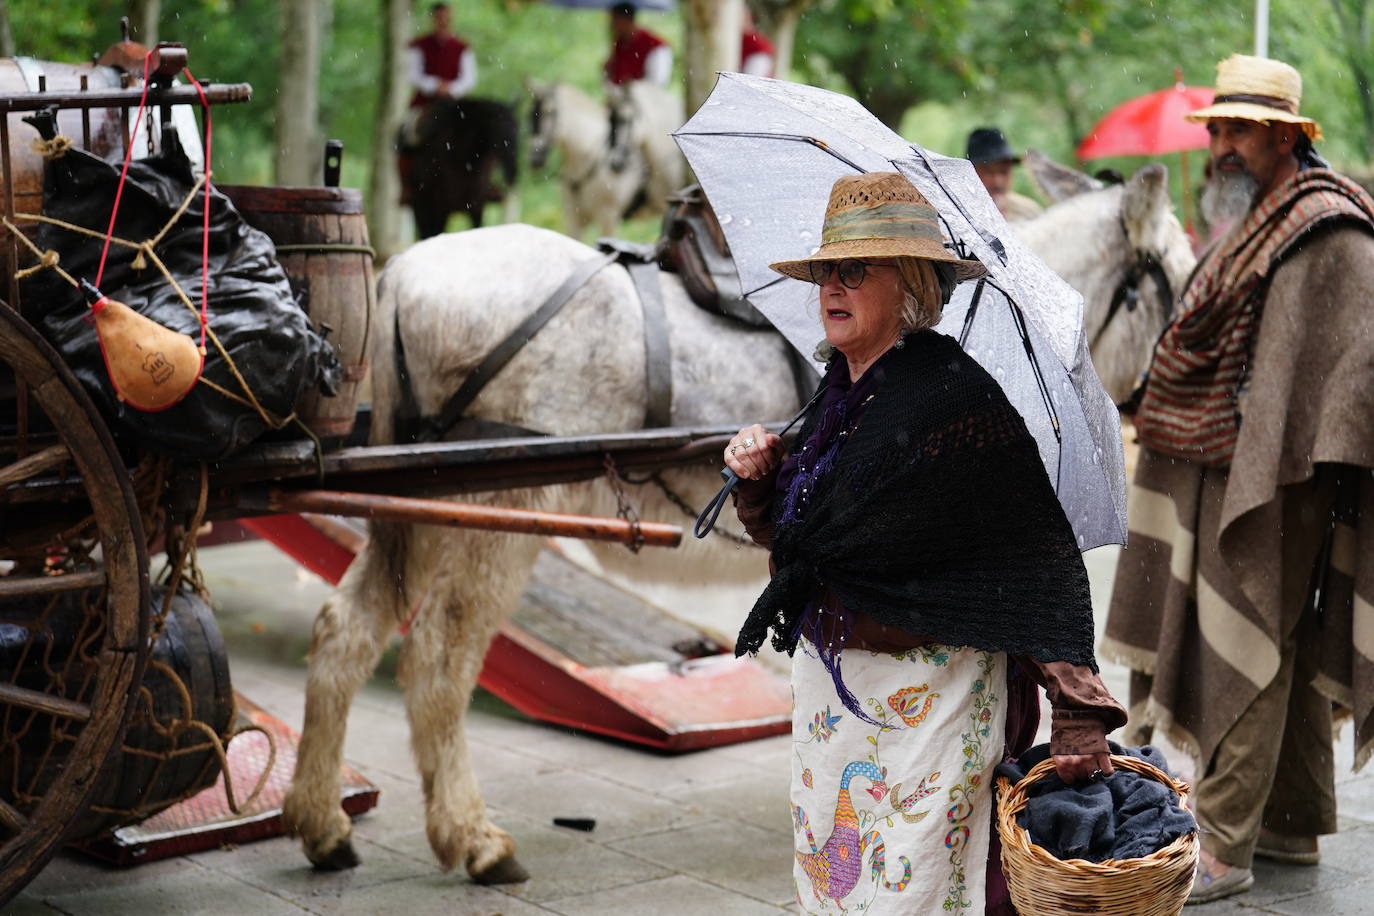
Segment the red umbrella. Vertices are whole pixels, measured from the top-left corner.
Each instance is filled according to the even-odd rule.
[[[1124,155],[1157,155],[1207,147],[1209,138],[1204,125],[1184,121],[1184,115],[1212,104],[1214,91],[1210,88],[1188,87],[1179,82],[1170,88],[1150,93],[1126,102],[1107,113],[1077,147],[1077,157],[1082,160]]]
[[[1175,86],[1127,101],[1108,112],[1078,146],[1076,152],[1080,161],[1119,155],[1158,155],[1181,152],[1181,173],[1185,227],[1191,232],[1191,191],[1188,173],[1187,150],[1207,148],[1210,138],[1204,125],[1183,120],[1186,114],[1213,104],[1214,91],[1210,88],[1184,86],[1181,70],[1175,70]]]

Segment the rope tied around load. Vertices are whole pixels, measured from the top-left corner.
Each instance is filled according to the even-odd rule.
[[[31,267],[15,272],[15,279],[21,279],[45,269],[55,269],[60,274],[70,280],[69,276],[58,267],[60,260],[59,253],[51,249],[39,252],[35,246],[34,251],[39,253],[39,263]]]
[[[201,177],[185,197],[178,209],[154,236],[141,242],[110,235],[110,243],[137,251],[132,266],[137,271],[145,270],[150,264],[158,270],[185,306],[199,319],[201,313],[157,254],[155,248],[185,213],[210,176]],[[230,354],[207,323],[205,330],[207,338],[217,351],[242,392],[238,394],[201,375],[197,381],[223,396],[253,409],[270,429],[282,428],[294,419],[295,413],[280,419],[262,407]],[[0,217],[5,226],[40,262],[15,274],[19,278],[47,269],[55,270],[69,285],[79,288],[79,282],[60,267],[58,252],[41,250],[7,217]],[[76,234],[99,239],[105,239],[105,233],[41,214],[15,213],[15,219],[48,224]]]

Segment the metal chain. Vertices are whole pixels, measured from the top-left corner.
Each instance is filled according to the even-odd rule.
[[[632,534],[632,541],[626,545],[631,552],[637,554],[643,548],[644,538],[640,524],[639,514],[629,500],[623,488],[623,479],[609,451],[604,456],[603,464],[607,478],[617,499],[617,515],[630,523]]]
[[[683,497],[669,487],[659,472],[654,472],[639,481],[627,481],[633,483],[641,483],[652,482],[660,489],[668,500],[682,511],[687,517],[695,520],[700,515],[699,511],[691,507]],[[740,546],[751,547],[762,549],[757,543],[745,536],[714,527],[710,530],[715,534],[727,539]]]

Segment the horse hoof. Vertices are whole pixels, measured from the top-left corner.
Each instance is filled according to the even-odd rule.
[[[509,856],[498,861],[483,871],[471,875],[473,882],[482,885],[487,885],[521,883],[529,880],[530,875],[514,856]]]
[[[346,841],[333,848],[329,853],[319,858],[311,858],[314,869],[318,871],[342,871],[357,867],[361,862],[350,841]]]

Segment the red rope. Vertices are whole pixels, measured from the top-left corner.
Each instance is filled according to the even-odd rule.
[[[205,351],[206,333],[208,322],[208,258],[211,192],[210,180],[211,176],[212,124],[211,109],[202,86],[193,76],[187,67],[182,71],[197,91],[204,111],[205,123],[205,147],[204,166],[205,182],[204,186],[205,200],[203,210],[202,269],[201,326],[201,350]]]
[[[210,181],[211,169],[212,123],[211,110],[202,85],[193,76],[187,67],[182,71],[195,88],[202,104],[206,123],[205,134],[205,201],[203,209],[202,257],[202,287],[200,325],[200,349],[205,352],[208,321],[208,260],[211,193]],[[95,286],[100,287],[112,236],[132,155],[133,146],[137,139],[140,125],[146,106],[149,87],[149,67],[154,51],[149,51],[145,56],[142,94],[124,160],[98,267]]]
[[[139,126],[145,109],[149,85],[148,75],[151,58],[154,52],[150,51],[145,55],[143,89],[134,125],[129,139],[107,231],[103,246],[95,282],[96,288],[100,287],[107,256],[120,204],[132,153],[133,146],[138,137]]]

